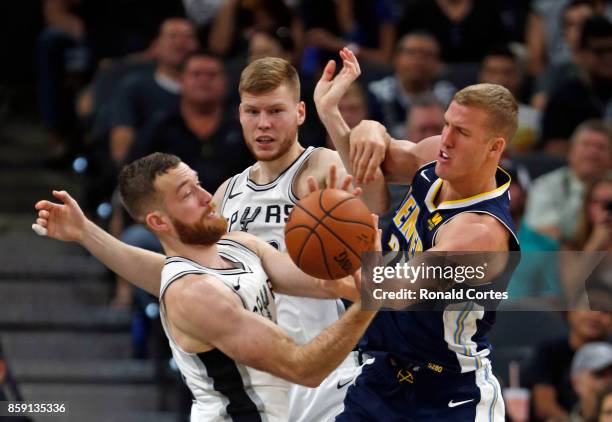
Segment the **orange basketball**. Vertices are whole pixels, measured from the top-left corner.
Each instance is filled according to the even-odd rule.
[[[304,272],[315,277],[325,279],[334,279],[343,277],[352,273],[360,268],[362,253],[374,249],[376,231],[373,225],[371,214],[366,205],[356,197],[345,191],[337,189],[323,189],[311,193],[296,204],[288,218],[285,228],[285,241],[288,252],[295,263]]]

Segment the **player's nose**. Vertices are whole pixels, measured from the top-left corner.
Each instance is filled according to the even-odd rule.
[[[259,112],[258,127],[261,128],[269,128],[270,126],[270,121],[269,117],[266,112],[261,112],[260,114]]]

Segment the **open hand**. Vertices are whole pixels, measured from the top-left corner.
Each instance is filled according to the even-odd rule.
[[[40,235],[45,235],[59,240],[68,241],[81,241],[87,220],[77,202],[65,191],[53,191],[52,193],[55,198],[59,199],[62,203],[56,203],[46,200],[42,200],[36,203],[35,208],[38,212],[38,217],[33,227],[34,231]]]

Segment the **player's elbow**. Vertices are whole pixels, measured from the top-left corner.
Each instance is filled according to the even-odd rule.
[[[320,371],[306,370],[298,370],[296,374],[295,378],[292,382],[308,387],[313,388],[317,388],[322,382],[325,378],[325,375],[318,373]]]

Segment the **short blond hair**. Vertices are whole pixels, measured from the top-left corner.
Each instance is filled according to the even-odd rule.
[[[281,58],[271,57],[266,57],[254,61],[247,66],[242,72],[240,77],[239,90],[240,95],[247,93],[255,95],[269,93],[284,84],[289,87],[293,94],[296,101],[300,100],[300,82],[298,74],[296,70],[288,61]]]
[[[502,136],[509,142],[513,138],[518,126],[518,105],[513,95],[507,88],[496,84],[483,83],[466,87],[456,93],[453,98],[453,101],[460,105],[482,109],[489,115],[491,123],[490,128],[494,136]]]

